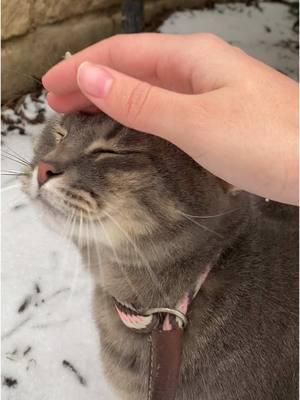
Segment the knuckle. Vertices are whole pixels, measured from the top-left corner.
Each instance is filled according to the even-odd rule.
[[[116,34],[112,36],[112,40],[116,41],[120,40],[123,36],[123,35],[119,33],[120,34]]]
[[[211,45],[215,45],[220,44],[225,42],[218,36],[214,34],[210,33],[202,33],[204,34],[200,34],[202,39],[203,40],[209,44]]]
[[[237,46],[232,46],[232,49],[235,55],[239,57],[243,57],[243,58],[247,56],[247,53],[239,47]]]
[[[142,114],[146,107],[147,100],[150,94],[152,86],[145,82],[137,82],[129,94],[127,99],[126,106],[126,118],[130,125],[133,125],[136,121]]]
[[[111,45],[117,45],[124,39],[124,35],[122,34],[116,34],[114,35],[109,37],[105,39],[104,40],[111,43]]]
[[[220,37],[214,34],[210,33],[196,33],[194,37],[192,39],[196,48],[202,52],[204,52],[209,55],[212,51],[219,51],[223,49],[228,46],[230,45]]]

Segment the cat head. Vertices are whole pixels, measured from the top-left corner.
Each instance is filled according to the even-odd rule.
[[[129,129],[119,124],[103,114],[90,115],[79,113],[73,113],[49,122],[35,144],[34,155],[28,176],[23,179],[23,186],[25,191],[42,211],[50,224],[60,231],[68,224],[73,226],[72,235],[84,234],[86,225],[92,226],[99,240],[105,240],[105,232],[100,233],[104,228],[109,231],[113,230],[112,235],[115,241],[125,235],[147,235],[157,231],[174,231],[183,223],[197,216],[210,216],[229,212],[236,207],[237,197],[231,194],[226,185],[205,170],[184,153],[173,145],[158,137]],[[221,219],[211,220],[212,227],[221,223]]]

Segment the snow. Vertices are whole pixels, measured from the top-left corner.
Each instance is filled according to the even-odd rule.
[[[91,314],[91,299],[92,281],[82,265],[76,249],[62,237],[51,231],[41,223],[38,215],[20,189],[14,176],[4,176],[2,180],[2,352],[2,395],[4,400],[88,400],[115,399],[102,373],[99,352],[98,335]],[[258,58],[293,77],[297,77],[298,65],[297,49],[294,45],[298,35],[291,29],[296,18],[289,13],[289,6],[276,3],[262,3],[260,9],[239,4],[219,5],[212,10],[196,10],[173,13],[162,25],[161,31],[172,33],[213,32],[247,51]],[[45,124],[29,122],[45,115],[47,121],[54,113],[45,103],[45,93],[35,100],[28,95],[16,111],[5,109],[2,116],[6,122],[2,123],[3,157],[6,151],[15,151],[30,160],[32,154],[32,143]],[[19,170],[21,166],[11,160],[3,159],[2,170]]]
[[[178,34],[200,32],[208,32],[216,34],[232,44],[241,48],[251,55],[296,79],[298,75],[298,34],[292,30],[296,18],[290,13],[289,9],[286,5],[279,3],[259,3],[259,8],[254,6],[248,7],[240,3],[227,5],[216,5],[214,9],[204,10],[195,10],[175,13],[161,25],[160,31],[166,33],[176,33]]]

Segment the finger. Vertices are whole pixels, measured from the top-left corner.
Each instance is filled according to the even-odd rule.
[[[87,107],[81,110],[81,111],[85,113],[92,114],[99,113],[99,108],[93,105],[91,105]]]
[[[131,73],[137,78],[145,80],[154,75],[156,69],[157,59],[163,56],[164,52],[169,49],[177,53],[182,39],[174,37],[170,35],[146,34],[139,34],[137,35],[125,35],[115,36],[102,41],[81,51],[53,67],[43,78],[43,83],[48,90],[59,94],[74,92],[77,87],[76,75],[79,65],[85,61],[106,65],[113,68],[121,71],[124,73]]]
[[[78,89],[76,77],[78,68],[82,62],[87,61],[108,66],[123,73],[158,86],[183,93],[190,93],[212,89],[224,82],[227,72],[225,53],[232,49],[230,45],[218,38],[208,34],[186,35],[171,35],[148,33],[145,34],[120,35],[104,40],[83,50],[53,67],[43,78],[43,83],[47,90],[59,94],[75,93]],[[216,76],[214,66],[221,67],[221,72]],[[202,77],[202,84],[198,87],[198,76]]]
[[[171,54],[174,60],[173,76],[171,80],[169,72],[167,77],[169,82],[172,86],[176,86],[183,91],[189,89],[186,76],[187,64],[186,60],[179,69],[182,50],[187,47],[184,45],[185,37],[177,37],[170,35],[146,34],[139,34],[137,35],[125,35],[112,37],[96,44],[78,53],[66,60],[60,63],[47,73],[43,78],[43,83],[48,90],[60,94],[64,94],[74,92],[78,89],[76,78],[77,70],[80,64],[84,61],[89,61],[100,64],[106,65],[136,78],[150,82],[154,84],[164,80],[164,76],[160,76],[160,67]],[[178,81],[183,74],[183,78]]]
[[[183,134],[190,130],[195,129],[195,125],[199,126],[199,121],[205,122],[201,99],[196,100],[197,106],[193,105],[196,96],[175,93],[149,84],[123,74],[109,68],[84,62],[80,67],[78,71],[78,84],[83,94],[96,106],[101,110],[124,125],[141,131],[158,135],[182,147],[182,144],[187,141]]]
[[[47,101],[51,108],[60,113],[68,113],[74,111],[78,111],[82,110],[83,111],[93,105],[92,104],[91,101],[84,96],[81,92],[67,94],[65,95],[57,95],[51,92],[47,96]]]

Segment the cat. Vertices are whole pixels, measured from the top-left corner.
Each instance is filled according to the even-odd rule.
[[[176,400],[295,400],[298,393],[298,208],[262,199],[245,192],[236,190],[207,171],[175,146],[160,138],[126,128],[102,113],[95,114],[71,113],[49,123],[37,140],[31,166],[23,178],[23,188],[53,228],[61,231],[63,226],[70,225],[69,236],[77,245],[85,264],[91,272],[94,280],[93,315],[100,334],[101,356],[106,376],[122,400],[147,400],[149,359],[148,335],[132,331],[121,321],[116,311],[114,300],[135,305],[139,309],[158,307],[174,307],[179,298],[195,284],[197,277],[209,267],[210,271],[198,294],[194,299],[187,314],[188,323],[183,335],[183,351]]]

